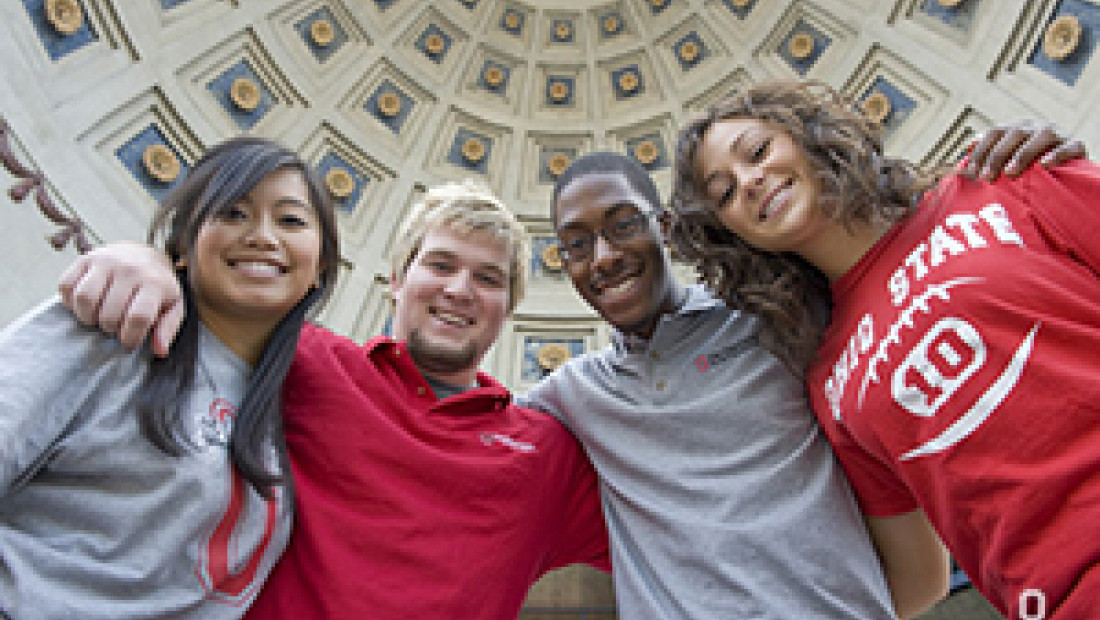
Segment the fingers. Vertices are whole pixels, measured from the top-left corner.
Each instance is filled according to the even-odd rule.
[[[88,326],[98,326],[100,304],[110,283],[109,272],[91,266],[84,270],[77,270],[79,277],[74,282],[71,277],[66,288],[69,293],[62,292],[62,299],[65,304],[74,314],[79,322]],[[79,265],[74,265],[72,269],[76,269]],[[67,271],[66,277],[70,276]]]
[[[979,179],[986,181],[993,181],[1002,171],[1007,173],[1006,166],[1012,157],[1026,144],[1032,134],[1027,130],[1017,127],[992,129],[984,134],[971,156],[970,168]],[[1037,153],[1033,153],[1030,158],[1033,159]]]
[[[1088,156],[1084,144],[1078,140],[1070,140],[1050,124],[1040,126],[1025,122],[1010,126],[996,127],[986,132],[973,146],[969,162],[961,173],[971,178],[992,181],[1001,173],[1011,177],[1017,176],[1036,161],[1047,167],[1058,165],[1070,160]]]
[[[1062,144],[1052,149],[1043,156],[1039,163],[1045,167],[1049,167],[1056,166],[1074,159],[1085,158],[1088,156],[1087,150],[1083,142],[1077,140],[1073,140]]]
[[[960,170],[960,174],[972,179],[976,179],[981,171],[992,145],[998,141],[1005,131],[1002,128],[996,127],[985,132],[972,142],[968,149],[969,155],[969,159],[964,167]]]
[[[1004,172],[1009,176],[1016,176],[1029,166],[1045,153],[1065,142],[1065,138],[1058,133],[1052,126],[1048,125],[1031,132],[1023,143],[1013,154]]]
[[[123,301],[121,293],[109,303],[120,303],[118,308],[105,301],[101,310],[100,326],[106,331],[110,332],[107,325],[113,325],[117,330],[119,339],[123,346],[130,349],[140,346],[147,336],[155,321],[161,313],[161,299],[160,294],[146,287],[136,289],[130,288],[131,296]],[[112,295],[118,290],[112,287]]]
[[[63,305],[73,310],[73,305],[74,291],[84,277],[88,267],[86,262],[83,256],[81,256],[63,272],[58,285],[59,292]]]
[[[129,349],[138,348],[153,331],[156,339],[151,345],[156,355],[165,356],[175,333],[181,325],[184,309],[179,283],[165,257],[157,251],[136,245],[130,246],[120,244],[98,249],[79,258],[62,276],[59,287],[63,303],[71,309],[81,323],[90,326],[97,326],[104,332],[117,335],[122,345]]]
[[[158,357],[163,357],[167,355],[172,341],[179,330],[184,317],[184,304],[182,299],[178,299],[173,303],[167,306],[157,322],[153,335],[152,347],[154,355]]]

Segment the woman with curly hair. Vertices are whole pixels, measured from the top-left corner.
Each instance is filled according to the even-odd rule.
[[[883,154],[881,129],[862,115],[854,103],[822,84],[771,83],[757,86],[715,106],[682,130],[677,150],[672,207],[677,219],[671,236],[678,251],[727,302],[760,316],[760,340],[806,379],[813,408],[847,472],[874,534],[877,523],[900,516],[931,524],[980,591],[1008,618],[1092,618],[1100,605],[1100,544],[1087,533],[1100,521],[1100,361],[1100,208],[1100,167],[1083,159],[1053,168],[1031,166],[1021,176],[988,183],[930,171]]]

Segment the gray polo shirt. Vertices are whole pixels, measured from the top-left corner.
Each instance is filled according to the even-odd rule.
[[[801,383],[754,341],[754,319],[733,311],[699,287],[692,287],[679,312],[662,318],[650,341],[631,341],[617,333],[609,348],[570,360],[520,399],[521,404],[556,414],[580,439],[600,475],[602,500],[612,542],[613,573],[620,616],[623,620],[810,619],[878,619],[894,617],[887,587],[860,514],[842,472],[809,409]]]

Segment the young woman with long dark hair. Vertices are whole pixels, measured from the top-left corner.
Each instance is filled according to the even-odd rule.
[[[286,545],[292,521],[292,494],[280,416],[280,390],[306,316],[332,289],[339,260],[333,206],[314,171],[293,152],[269,140],[248,137],[229,140],[210,149],[161,204],[149,235],[174,261],[188,307],[179,340],[165,359],[154,359],[148,348],[126,352],[115,339],[80,325],[58,301],[47,302],[0,331],[0,615],[15,620],[70,617],[111,620],[148,618],[228,619],[241,617]]]

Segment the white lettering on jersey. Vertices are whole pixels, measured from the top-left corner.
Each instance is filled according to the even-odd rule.
[[[955,445],[977,430],[1009,394],[1017,384],[1029,359],[1040,323],[1036,323],[1031,329],[1016,350],[1011,360],[999,376],[966,413],[950,425],[944,432],[918,447],[901,456],[899,460],[909,460],[943,451]],[[898,375],[909,371],[904,364],[895,371],[895,389]],[[895,398],[902,402],[895,390]],[[975,330],[973,335],[978,336]],[[925,338],[922,343],[929,340]]]
[[[886,335],[879,343],[874,355],[869,360],[868,367],[860,387],[858,398],[858,406],[862,406],[863,401],[866,391],[871,384],[878,383],[880,379],[877,370],[879,363],[885,363],[889,361],[889,346],[900,344],[902,328],[913,328],[915,324],[913,318],[918,311],[931,315],[931,307],[929,302],[935,298],[939,298],[946,302],[950,300],[950,292],[952,288],[967,284],[981,283],[985,278],[964,277],[950,280],[941,284],[929,285],[923,293],[913,298],[910,304],[900,312],[897,319],[887,330]]]
[[[950,317],[938,320],[893,372],[891,385],[893,397],[903,408],[920,417],[932,417],[940,408],[985,361],[987,352],[984,342],[975,327],[960,318]]]
[[[931,315],[930,302],[937,298],[949,302],[951,289],[960,285],[981,282],[982,278],[968,277],[956,278],[940,284],[932,284],[913,296],[918,284],[950,259],[976,249],[988,248],[993,242],[1024,247],[1023,238],[1014,228],[1007,212],[1001,204],[990,203],[974,212],[958,212],[946,216],[941,223],[933,228],[925,240],[915,246],[888,279],[886,285],[891,304],[901,308],[894,322],[879,339],[873,328],[874,322],[870,313],[861,318],[855,333],[833,363],[831,373],[824,386],[824,393],[836,420],[842,420],[841,405],[849,380],[855,376],[868,351],[875,347],[875,353],[870,357],[860,386],[857,407],[862,407],[866,392],[870,385],[879,383],[878,366],[889,361],[889,348],[900,343],[903,328],[915,328],[914,317],[919,312]],[[936,351],[925,352],[935,356],[946,369],[953,364],[972,364],[963,340],[959,340],[956,347],[947,342],[938,342]],[[948,381],[940,387],[951,388],[958,385]],[[910,398],[909,403],[920,410],[919,402]],[[945,332],[942,338],[954,338]],[[922,408],[923,415],[932,415]]]
[[[916,246],[903,261],[904,265],[895,270],[886,284],[894,306],[901,306],[910,294],[912,282],[923,280],[936,267],[944,263],[948,257],[964,254],[968,249],[988,248],[988,242],[978,229],[978,224],[983,220],[994,238],[1003,244],[1024,246],[1023,238],[1015,231],[1003,205],[991,203],[979,210],[977,215],[969,213],[956,213],[946,217],[943,225],[934,228],[927,239]],[[965,245],[948,232],[948,228],[960,230]]]
[[[856,333],[852,336],[834,366],[832,374],[826,381],[825,392],[835,419],[841,420],[840,401],[851,373],[860,362],[860,356],[869,352],[875,341],[873,318],[868,314],[862,317],[858,325]]]

